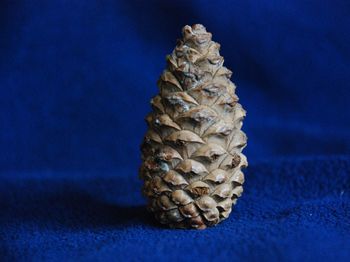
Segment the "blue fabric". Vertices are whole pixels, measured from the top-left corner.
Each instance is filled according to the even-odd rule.
[[[349,261],[350,257],[350,52],[350,1],[331,1],[273,0],[267,1],[61,1],[0,1],[0,260],[5,261],[104,261],[171,260],[186,261],[282,261]],[[158,226],[144,208],[145,201],[140,194],[141,181],[136,178],[140,161],[139,146],[146,128],[143,118],[150,109],[148,100],[157,93],[156,81],[165,65],[164,56],[172,50],[184,24],[203,23],[221,45],[226,66],[231,69],[241,103],[249,113],[243,127],[249,138],[246,152],[250,165],[246,172],[245,191],[230,217],[218,226],[204,231],[169,230]]]

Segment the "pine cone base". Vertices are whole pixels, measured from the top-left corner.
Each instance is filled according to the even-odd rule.
[[[172,54],[167,56],[167,66],[158,82],[160,93],[151,100],[153,110],[146,118],[148,129],[141,147],[143,162],[140,169],[140,176],[144,181],[143,193],[148,199],[148,209],[153,213],[159,222],[174,228],[192,228],[203,229],[217,224],[228,217],[234,205],[243,192],[244,176],[241,169],[247,166],[247,158],[241,153],[247,142],[247,136],[241,131],[242,121],[246,113],[238,102],[238,98],[235,93],[236,86],[230,81],[232,72],[223,66],[224,59],[219,53],[220,45],[211,40],[212,35],[201,25],[197,24],[192,26],[185,26],[182,31],[183,37],[177,44]]]

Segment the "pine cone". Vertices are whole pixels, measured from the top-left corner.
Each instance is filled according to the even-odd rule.
[[[247,166],[247,159],[241,152],[246,145],[246,135],[241,131],[242,121],[246,113],[238,102],[238,98],[235,94],[235,86],[230,80],[232,72],[223,66],[224,59],[219,53],[220,45],[211,40],[212,35],[200,23],[192,26],[185,26],[182,31],[183,37],[178,43],[171,55],[167,55],[167,67],[161,76],[158,82],[160,93],[151,100],[153,111],[146,118],[149,129],[141,146],[143,163],[140,169],[140,176],[144,181],[143,193],[147,196],[149,201],[148,208],[161,223],[177,228],[196,228],[201,229],[214,225],[227,218],[231,211],[232,206],[243,191],[244,176],[240,169]]]

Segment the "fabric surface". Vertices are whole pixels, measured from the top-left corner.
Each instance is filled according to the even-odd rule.
[[[299,0],[271,1],[63,1],[0,1],[0,261],[7,261],[298,261],[350,261],[350,90],[350,1],[303,1]],[[172,51],[184,25],[202,22],[213,35],[213,40],[220,43],[226,66],[233,71],[233,79],[241,103],[248,113],[242,129],[248,134],[248,145],[244,152],[249,160],[243,194],[229,218],[217,226],[203,231],[167,229],[159,226],[145,210],[145,201],[140,193],[141,183],[137,175],[140,162],[139,146],[146,129],[144,117],[150,110],[149,99],[157,93],[156,82],[165,65],[165,55]]]

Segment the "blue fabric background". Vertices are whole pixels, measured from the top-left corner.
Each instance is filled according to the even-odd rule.
[[[350,1],[319,1],[290,0],[284,1],[129,1],[4,1],[0,2],[0,256],[4,261],[64,261],[69,260],[98,261],[176,260],[181,261],[335,261],[349,261],[350,253]],[[213,35],[213,39],[221,44],[226,66],[232,70],[240,101],[249,113],[243,127],[249,138],[246,152],[250,165],[246,172],[245,192],[228,220],[213,228],[202,231],[171,230],[159,227],[145,210],[137,174],[140,161],[139,146],[146,128],[143,118],[150,110],[149,99],[157,93],[156,81],[165,65],[165,55],[172,51],[184,24],[203,23]]]

